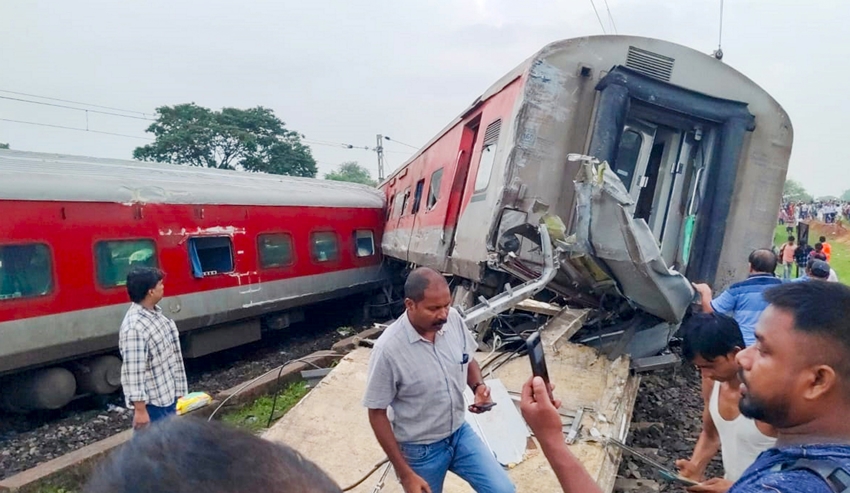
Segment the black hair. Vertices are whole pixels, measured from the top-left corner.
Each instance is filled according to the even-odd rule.
[[[423,300],[425,296],[425,292],[433,280],[438,279],[443,279],[441,275],[436,271],[430,268],[424,267],[419,267],[411,272],[407,278],[404,287],[405,298],[408,298],[415,302],[419,302]]]
[[[788,237],[788,241],[790,242],[794,242],[795,241],[795,237],[793,235],[789,235]]]
[[[774,273],[777,266],[777,258],[773,251],[766,249],[755,249],[749,256],[748,261],[751,266],[756,272],[765,273]]]
[[[814,245],[815,250],[819,252],[823,250],[823,244],[819,242]]]
[[[145,299],[149,290],[155,288],[160,281],[164,278],[164,273],[159,269],[148,267],[135,267],[127,274],[126,283],[126,288],[131,301],[138,303]]]
[[[742,349],[746,347],[739,325],[733,318],[717,313],[696,313],[683,323],[680,330],[682,337],[682,354],[687,361],[692,362],[697,355],[709,361],[721,356],[726,356],[736,348]]]
[[[190,417],[180,417],[158,422],[139,432],[108,459],[94,473],[83,491],[87,493],[144,493],[157,491],[173,493],[186,493],[202,491],[206,493],[262,492],[267,493],[336,493],[342,490],[319,467],[288,446],[263,439],[223,424]]]
[[[831,363],[837,366],[836,370],[844,368],[845,376],[850,376],[850,331],[847,327],[847,322],[850,318],[850,287],[836,282],[804,282],[783,284],[764,291],[764,298],[769,304],[792,313],[794,320],[794,329],[809,334],[818,335],[830,340],[830,346],[838,349],[842,356],[839,360]],[[808,348],[810,352],[816,348]]]
[[[823,243],[827,241],[825,236],[820,236],[819,240],[822,244]]]

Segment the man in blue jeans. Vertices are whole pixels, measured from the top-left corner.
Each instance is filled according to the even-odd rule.
[[[165,316],[158,304],[164,296],[164,274],[156,268],[140,267],[131,270],[127,276],[127,291],[132,303],[125,316],[119,332],[119,348],[122,358],[121,380],[127,405],[134,410],[133,429],[141,429],[152,423],[176,414],[176,401],[188,392],[186,376],[177,327],[174,322]]]
[[[469,386],[475,396],[475,402],[468,409],[474,413],[485,412],[491,402],[490,391],[483,382],[479,365],[473,358],[477,345],[458,312],[451,307],[452,298],[446,280],[436,271],[426,268],[419,268],[410,273],[405,284],[405,312],[378,339],[370,359],[366,394],[362,402],[368,409],[369,420],[377,439],[395,469],[406,493],[441,493],[447,471],[452,471],[481,493],[513,493],[515,489],[508,476],[482,441],[464,420],[464,386]],[[393,412],[392,424],[387,409]]]

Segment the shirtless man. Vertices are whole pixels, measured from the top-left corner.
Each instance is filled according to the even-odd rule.
[[[732,318],[713,313],[693,315],[682,327],[683,337],[682,349],[684,358],[697,366],[702,374],[704,406],[703,419],[703,428],[690,459],[677,461],[676,465],[682,475],[692,480],[705,482],[688,490],[694,492],[726,492],[760,453],[774,445],[776,433],[771,426],[741,416],[738,406],[741,397],[736,354],[744,348],[743,338],[737,323]],[[704,481],[704,474],[707,466],[718,450],[722,449],[722,460],[725,473],[723,478],[714,478]]]

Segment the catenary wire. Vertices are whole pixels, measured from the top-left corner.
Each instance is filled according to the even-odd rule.
[[[5,96],[0,96],[0,99],[8,100],[18,102],[48,106],[73,110],[113,116],[134,119],[150,121],[157,121],[154,119],[145,117],[128,115],[91,109],[81,108],[58,104],[53,103],[43,102]]]
[[[140,114],[144,116],[149,116],[153,114],[133,110],[130,110],[114,107],[81,102],[63,99],[20,92],[2,89],[0,89],[0,92],[22,96],[31,97],[74,104],[118,111]]]
[[[130,135],[117,133],[94,130],[76,127],[72,127],[38,122],[34,122],[10,119],[4,118],[0,118],[0,121],[38,126],[71,130],[101,134],[115,136],[152,141],[155,139],[150,138]]]
[[[595,5],[594,0],[590,0],[590,2],[592,6],[599,23],[603,31],[603,34],[607,34],[606,30],[597,9]]]
[[[612,14],[610,8],[608,4],[608,0],[604,0],[605,5],[609,19],[613,28],[615,34],[619,34]]]

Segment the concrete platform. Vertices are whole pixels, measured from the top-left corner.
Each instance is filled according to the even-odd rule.
[[[334,370],[294,408],[262,436],[267,439],[288,444],[322,467],[341,487],[347,487],[358,480],[385,456],[377,442],[368,423],[367,413],[360,403],[365,388],[370,348],[359,348],[345,356]],[[580,438],[571,448],[605,491],[613,491],[620,454],[619,450],[605,450],[599,443],[583,440],[590,436],[589,429],[594,427],[604,434],[622,438],[627,433],[640,378],[630,376],[628,358],[620,358],[612,362],[592,349],[547,337],[546,356],[551,380],[556,386],[555,393],[567,411],[587,406],[593,410],[584,413]],[[526,459],[508,471],[519,491],[560,491],[556,478],[536,444],[532,440],[526,451]],[[490,377],[500,379],[510,391],[520,392],[522,384],[532,375],[528,358],[518,358],[500,367]],[[448,493],[472,491],[466,483],[450,474],[444,490]],[[352,492],[369,493],[378,481],[379,471]],[[382,493],[402,493],[402,488],[391,474]],[[486,355],[477,354],[478,361]]]

